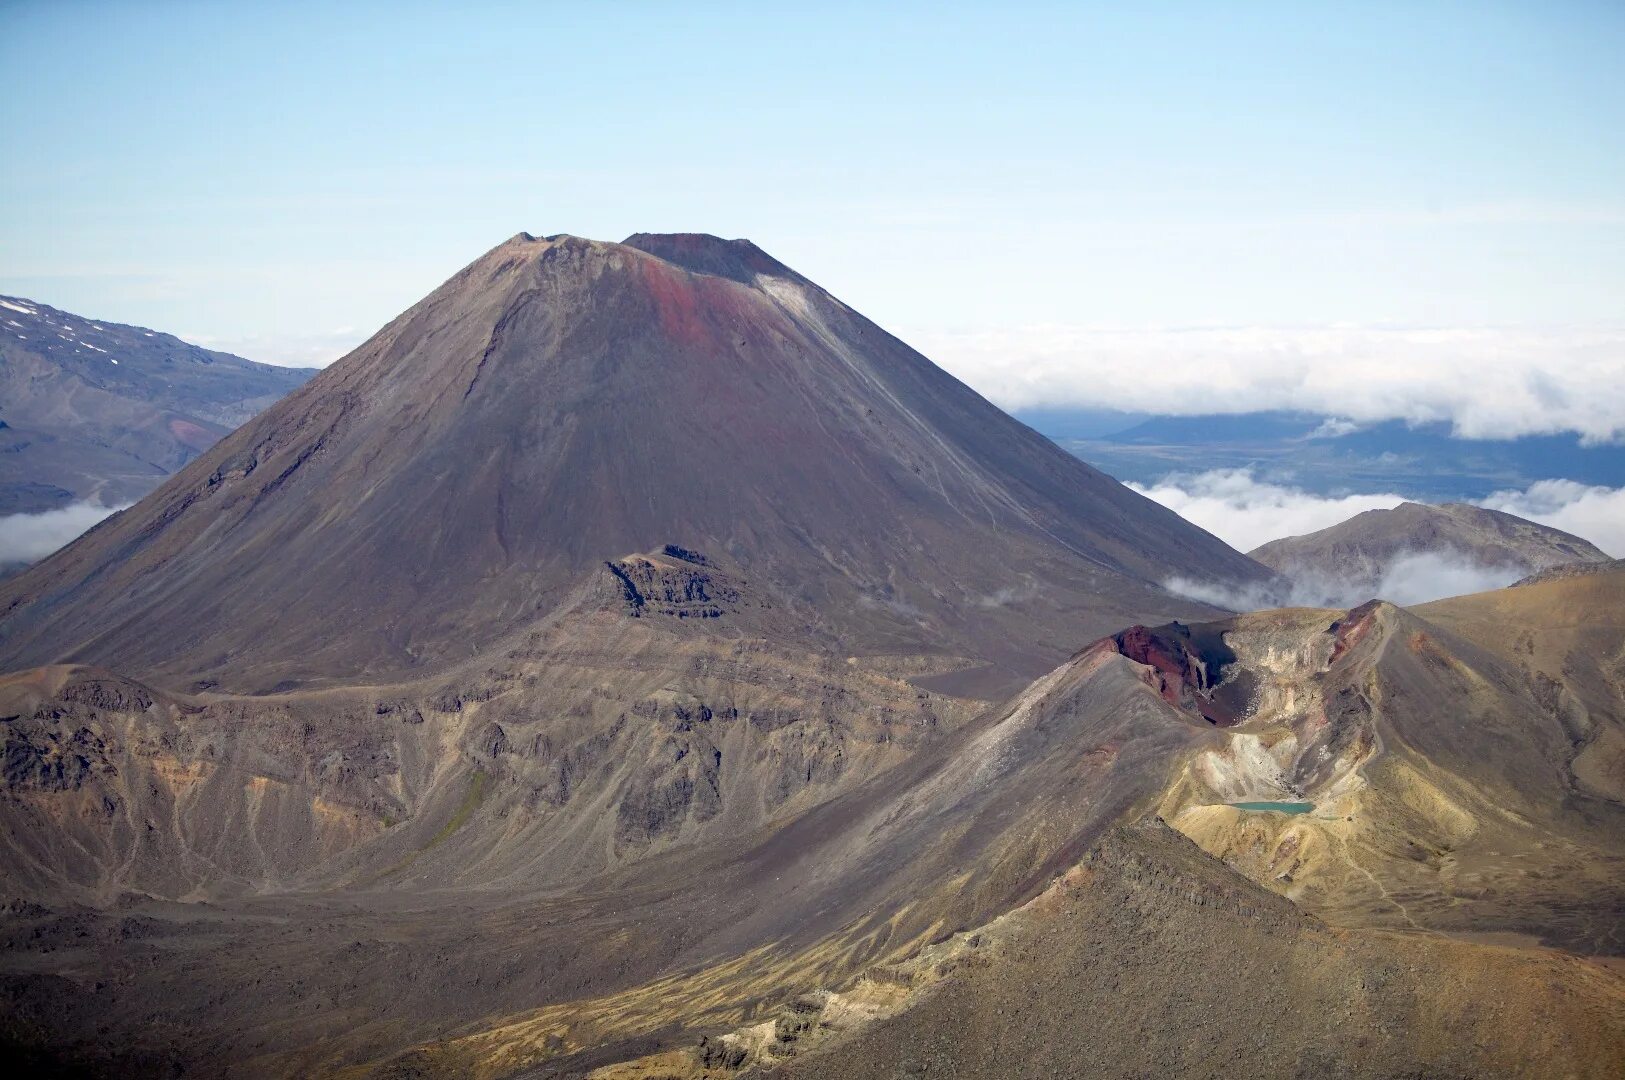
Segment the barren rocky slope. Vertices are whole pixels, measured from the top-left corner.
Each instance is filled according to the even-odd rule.
[[[90,852],[82,882],[61,882],[48,864],[11,886],[37,898],[17,910],[3,954],[14,1032],[36,1023],[72,1057],[123,1070],[142,1060],[285,1074],[408,1058],[452,1075],[637,1054],[637,1045],[732,1021],[803,986],[842,982],[882,958],[904,955],[950,926],[982,924],[1038,888],[1100,829],[1157,792],[1169,752],[1203,732],[1141,694],[1130,669],[1051,702],[1076,676],[1072,664],[1014,702],[965,726],[965,706],[928,697],[898,678],[729,648],[690,634],[698,653],[682,663],[668,629],[616,611],[570,628],[528,679],[529,659],[486,700],[460,702],[450,686],[418,700],[336,702],[159,700],[153,692],[82,669],[13,680],[4,709],[34,748],[13,757],[38,763],[7,797],[15,865],[30,866],[29,850]],[[189,903],[131,897],[97,908],[74,907],[72,896],[104,903],[124,886]],[[100,1025],[119,1039],[91,1038],[83,1025]],[[83,760],[89,767],[64,774],[54,764]]]
[[[1625,559],[1610,559],[1602,562],[1579,562],[1562,564],[1532,574],[1512,584],[1516,586],[1538,584],[1560,580],[1565,578],[1610,572],[1625,569]]]
[[[702,236],[634,237],[626,244],[520,235],[492,250],[307,385],[231,435],[140,505],[105,523],[39,568],[0,586],[0,667],[78,660],[171,680],[210,678],[238,691],[387,676],[462,661],[557,607],[604,562],[677,544],[748,580],[796,637],[843,654],[934,651],[1034,677],[1090,636],[1149,615],[1199,611],[1155,585],[1178,568],[1222,580],[1254,580],[1267,572],[1217,540],[1059,450],[847,307],[747,243]]]
[[[933,967],[905,967],[892,994],[877,994],[885,974],[841,1000],[812,1000],[777,1017],[749,1077],[832,1078],[940,1076],[989,1078],[1199,1076],[1346,1077],[1611,1076],[1625,1050],[1625,977],[1575,957],[1380,932],[1336,930],[1257,890],[1161,829],[1143,827],[1114,833],[1039,899],[979,934]],[[853,1014],[872,1000],[878,1017],[867,1024]],[[604,1078],[638,1076],[630,1070],[604,1070]]]
[[[65,882],[39,864],[5,922],[0,962],[11,1039],[115,1071],[187,1067],[264,1074],[718,1076],[789,1066],[812,1075],[890,1075],[912,1062],[982,1075],[1049,1076],[1067,1053],[1094,1055],[1102,1075],[1209,1071],[1223,1061],[1271,1076],[1342,1061],[1349,1075],[1605,1075],[1625,1036],[1618,972],[1592,959],[1534,948],[1534,938],[1603,958],[1620,952],[1621,803],[1584,781],[1586,744],[1539,677],[1401,609],[1264,613],[1204,626],[1131,630],[1102,639],[1004,705],[980,713],[869,667],[717,640],[677,613],[652,619],[610,602],[511,643],[506,662],[444,682],[253,698],[167,696],[85,669],[45,671],[0,687],[11,727],[36,745],[33,772],[8,792],[13,865],[29,865],[28,846],[106,853],[86,881]],[[1253,998],[1292,1012],[1301,1034],[1279,1042],[1206,1019],[1209,1004]],[[1618,708],[1575,672],[1594,740],[1619,727]],[[1231,868],[1166,839],[1113,830],[1160,815]],[[1263,801],[1314,803],[1304,815],[1236,807]],[[1112,1019],[1083,1029],[1091,1002]]]
[[[135,501],[238,425],[310,378],[314,371],[261,364],[191,345],[163,332],[76,316],[29,299],[0,296],[0,514],[37,512],[88,498],[110,507]]]
[[[1419,615],[1495,656],[1531,686],[1542,708],[1561,723],[1571,745],[1566,752],[1577,791],[1625,804],[1625,681],[1625,563],[1617,561],[1593,573],[1556,574],[1509,589],[1435,602],[1416,609]]]

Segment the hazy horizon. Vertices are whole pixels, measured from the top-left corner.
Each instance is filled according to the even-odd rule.
[[[144,324],[259,361],[320,366],[342,354],[484,250],[520,229],[614,240],[634,231],[703,231],[748,237],[885,325],[1008,409],[1039,401],[1137,408],[1145,397],[1118,372],[1221,370],[1226,394],[1214,408],[1318,408],[1347,399],[1356,420],[1420,413],[1457,422],[1469,436],[1561,429],[1617,440],[1625,402],[1604,384],[1625,356],[1625,126],[1624,13],[1605,5],[1269,6],[1228,13],[1176,4],[1151,14],[1094,7],[828,9],[812,16],[711,5],[676,12],[651,5],[587,12],[477,4],[453,21],[422,5],[282,6],[272,15],[232,5],[9,4],[0,7],[0,53],[18,89],[0,104],[11,147],[0,170],[0,290],[101,319]],[[1356,393],[1336,372],[1358,366]]]

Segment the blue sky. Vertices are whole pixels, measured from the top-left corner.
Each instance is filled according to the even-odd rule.
[[[95,317],[155,325],[268,361],[330,360],[484,250],[520,229],[617,239],[633,231],[698,230],[749,237],[983,387],[1042,351],[1088,387],[1092,331],[1132,327],[1152,364],[1191,327],[1249,328],[1265,358],[1306,328],[1445,328],[1558,335],[1539,365],[1561,362],[1573,334],[1619,330],[1625,315],[1625,6],[1610,3],[995,5],[822,5],[799,15],[764,5],[577,4],[537,5],[35,3],[0,0],[0,288]]]

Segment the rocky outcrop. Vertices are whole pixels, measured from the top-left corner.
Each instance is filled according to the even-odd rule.
[[[666,545],[660,552],[605,563],[605,568],[618,587],[621,610],[631,617],[651,617],[715,619],[737,610],[742,601],[741,584],[714,568],[704,556],[673,545]]]
[[[57,725],[47,726],[14,722],[6,725],[2,772],[5,790],[18,792],[32,790],[47,792],[77,791],[96,775],[112,776],[118,770],[109,758],[107,742],[86,726],[65,730]]]

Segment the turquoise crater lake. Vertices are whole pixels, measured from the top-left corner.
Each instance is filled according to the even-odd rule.
[[[1230,803],[1229,805],[1245,811],[1262,812],[1276,812],[1292,815],[1304,814],[1314,809],[1314,804],[1309,802],[1259,801]]]

